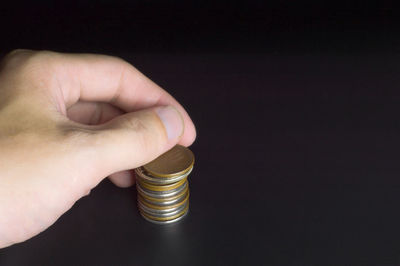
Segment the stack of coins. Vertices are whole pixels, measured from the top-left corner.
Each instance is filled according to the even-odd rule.
[[[148,221],[159,224],[163,224],[172,223],[182,219],[188,213],[189,207],[189,188],[187,179],[193,168],[194,162],[194,154],[187,148],[177,144],[176,146],[153,161],[141,167],[135,169],[136,177],[136,184],[138,195],[138,207],[141,214]]]

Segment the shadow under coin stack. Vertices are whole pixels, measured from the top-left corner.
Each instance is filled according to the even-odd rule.
[[[194,162],[194,154],[187,148],[181,145],[177,145],[170,150],[151,162],[141,167],[135,169],[136,177],[136,184],[138,195],[138,207],[141,214],[148,221],[159,224],[166,224],[178,221],[185,217],[189,209],[189,188],[187,179],[193,168]]]

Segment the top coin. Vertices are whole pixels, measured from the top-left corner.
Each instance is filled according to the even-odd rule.
[[[192,152],[187,148],[180,145],[175,145],[172,149],[168,151],[149,163],[143,166],[144,170],[156,177],[172,177],[184,174],[192,168],[194,163],[194,156]]]

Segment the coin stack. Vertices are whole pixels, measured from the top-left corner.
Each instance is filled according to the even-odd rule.
[[[136,177],[136,184],[138,195],[138,208],[142,216],[148,221],[159,224],[166,224],[178,221],[185,217],[189,209],[189,188],[187,179],[193,168],[194,162],[194,154],[187,148],[181,145],[177,145],[170,150],[144,166],[135,169]]]

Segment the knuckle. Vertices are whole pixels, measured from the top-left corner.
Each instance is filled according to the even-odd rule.
[[[79,128],[71,126],[67,126],[60,129],[60,133],[63,144],[64,143],[69,147],[82,147],[91,146],[93,141],[97,138],[93,138],[93,136],[97,133],[89,129]]]
[[[4,59],[9,59],[14,58],[20,56],[24,54],[30,53],[33,50],[21,49],[15,49],[9,52],[5,55]]]
[[[11,71],[18,74],[24,74],[21,76],[31,78],[37,76],[38,73],[42,73],[51,69],[51,66],[55,64],[53,64],[56,53],[49,51],[37,51],[21,49],[16,49],[7,54],[3,59],[1,63],[1,71]]]
[[[134,137],[134,142],[131,143],[135,146],[131,147],[139,150],[142,150],[146,148],[150,148],[152,143],[149,136],[150,131],[148,125],[142,120],[136,117],[134,117],[122,116],[120,122],[119,120],[120,125],[119,125],[122,130],[128,135],[132,136],[133,139]]]
[[[109,56],[110,60],[111,58],[110,63],[114,65],[115,71],[119,72],[120,73],[125,73],[123,72],[128,71],[135,68],[129,63],[129,62],[122,58],[114,56]]]
[[[147,116],[139,118],[137,117],[131,117],[127,116],[122,118],[120,126],[127,132],[134,135],[135,141],[135,145],[140,145],[137,148],[144,150],[149,149],[153,149],[159,146],[159,144],[164,142],[164,127],[153,117],[147,117]],[[148,122],[152,120],[154,122]]]
[[[130,129],[136,139],[135,144],[137,148],[144,151],[147,150],[157,150],[166,140],[165,132],[164,127],[159,121],[158,117],[156,117],[151,113],[146,113],[148,114],[143,114],[144,116],[140,118],[136,118],[136,117],[128,119],[128,129]]]
[[[118,64],[126,65],[130,65],[129,64],[127,61],[120,57],[116,56],[108,56],[111,60]]]
[[[139,117],[130,115],[122,115],[116,120],[107,126],[103,131],[104,132],[103,136],[108,134],[111,139],[116,138],[122,137],[124,139],[128,139],[132,140],[126,143],[131,143],[133,149],[144,150],[152,150],[158,147],[163,141],[163,129],[158,128],[157,120],[154,120],[154,117],[142,116]]]
[[[13,70],[19,67],[32,52],[32,51],[29,50],[17,49],[16,50],[12,50],[12,51],[5,55],[1,62],[1,69],[3,70],[12,68]]]
[[[136,132],[144,132],[148,130],[148,126],[143,121],[143,120],[136,117],[121,116],[121,118],[120,122],[122,127],[127,129],[132,130]]]
[[[30,57],[36,53],[38,53],[36,51],[21,49],[15,49],[10,52],[3,58],[2,62],[4,66],[12,66],[14,67],[22,64]]]
[[[34,53],[35,51],[27,49],[15,49],[6,54],[4,58],[7,59],[15,58],[18,57],[29,54]]]

